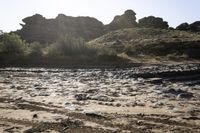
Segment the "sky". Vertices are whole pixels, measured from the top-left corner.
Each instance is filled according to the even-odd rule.
[[[96,18],[105,24],[109,23],[113,20],[114,16],[123,14],[125,10],[130,9],[134,10],[137,14],[137,19],[143,18],[143,17],[152,15],[157,17],[161,17],[168,22],[170,26],[175,27],[181,23],[186,22],[191,23],[195,21],[200,20],[200,0],[0,0],[0,30],[7,32],[14,31],[21,28],[20,23],[22,23],[22,19],[26,17],[31,16],[37,13],[42,15],[47,18],[54,18],[60,13],[64,14],[68,16],[90,16]]]

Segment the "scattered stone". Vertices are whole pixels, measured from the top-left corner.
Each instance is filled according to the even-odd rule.
[[[114,99],[107,97],[109,96],[101,95],[98,95],[90,97],[91,100],[103,101],[108,102],[114,102]]]
[[[35,114],[33,115],[33,119],[35,119],[39,117],[37,116],[39,115]]]
[[[21,86],[17,86],[16,89],[18,90],[22,90],[25,89]]]
[[[13,133],[14,132],[18,132],[16,130],[20,128],[21,127],[12,127],[10,128],[4,129],[5,132]]]
[[[140,102],[136,102],[136,106],[145,106],[145,103]]]
[[[122,105],[119,103],[118,103],[114,106],[119,107]]]
[[[45,90],[49,88],[43,87],[35,87],[36,90]]]
[[[68,109],[72,111],[76,110],[80,107],[79,106],[69,103],[65,103],[65,105],[64,105],[66,109]]]
[[[85,92],[87,93],[97,93],[98,91],[98,89],[90,89]]]
[[[98,104],[103,105],[103,102],[98,102]]]
[[[74,96],[77,101],[87,100],[88,99],[87,94],[77,94]]]
[[[163,108],[161,107],[165,104],[161,102],[157,102],[155,103],[149,107],[156,108]]]
[[[182,94],[178,94],[177,99],[190,99],[194,96],[193,95],[192,93],[180,93]]]
[[[14,89],[15,87],[15,85],[13,85],[9,88]]]
[[[200,117],[195,116],[191,116],[189,117],[183,117],[183,119],[188,120],[200,120]]]
[[[40,95],[38,96],[49,96],[51,95],[46,92],[42,92],[38,94]]]
[[[99,119],[102,118],[107,118],[101,114],[103,113],[98,112],[88,111],[83,113],[87,116],[94,117]]]
[[[119,92],[114,92],[110,95],[114,97],[119,97],[120,96]]]
[[[151,78],[146,81],[145,82],[153,84],[162,84],[163,83],[163,79],[161,78]]]
[[[174,95],[178,95],[182,93],[189,93],[180,89],[176,89],[178,90],[174,89],[170,88],[170,89],[163,90],[163,93],[169,93]]]

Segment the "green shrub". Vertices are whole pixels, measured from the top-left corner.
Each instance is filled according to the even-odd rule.
[[[77,38],[67,35],[65,36],[64,36],[58,39],[55,43],[51,44],[48,48],[48,54],[51,55],[69,56],[76,56],[83,55],[87,55],[92,53],[92,50],[86,46],[86,45],[85,41],[81,38]]]
[[[132,54],[134,50],[133,49],[133,45],[129,44],[125,44],[124,47],[124,52],[129,55],[130,54]]]
[[[24,54],[24,53],[26,49],[26,45],[24,41],[20,38],[21,37],[13,33],[9,34],[5,33],[6,34],[1,35],[0,40],[0,53],[7,54]]]
[[[40,56],[39,57],[43,55],[42,45],[38,42],[34,42],[30,44],[29,47],[29,51],[30,49],[29,54],[31,56],[36,57]]]
[[[97,55],[100,56],[116,56],[117,54],[116,50],[111,48],[104,47],[100,47],[98,48],[97,49]]]

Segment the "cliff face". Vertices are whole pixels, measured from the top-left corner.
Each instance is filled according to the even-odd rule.
[[[17,31],[17,35],[18,34],[24,39],[28,42],[32,42],[36,41],[42,43],[51,43],[53,42],[61,36],[68,35],[76,36],[84,38],[86,40],[90,40],[100,36],[105,33],[104,32],[103,24],[99,21],[94,18],[88,17],[74,17],[66,16],[62,14],[60,14],[54,19],[47,19],[42,16],[43,15],[36,14],[34,15],[26,18],[22,20],[25,24],[21,24],[22,28],[22,29]]]

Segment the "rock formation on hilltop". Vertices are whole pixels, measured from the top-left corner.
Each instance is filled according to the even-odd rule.
[[[110,31],[115,30],[127,28],[132,28],[137,26],[136,17],[136,13],[132,10],[129,10],[125,11],[123,15],[119,16],[121,15],[115,16],[115,17],[113,21],[105,27],[106,31]]]
[[[22,29],[15,32],[28,42],[32,42],[36,41],[42,43],[51,43],[56,41],[60,36],[69,35],[77,37],[81,37],[87,41],[98,37],[110,31],[119,29],[136,27],[137,26],[136,17],[136,13],[135,12],[131,10],[127,10],[124,14],[120,16],[116,16],[113,21],[109,24],[105,26],[104,27],[103,23],[94,18],[88,17],[77,17],[65,16],[64,14],[60,14],[54,19],[47,19],[41,15],[40,14],[36,14],[32,16],[23,19],[24,24],[21,24],[22,28]]]
[[[104,33],[103,26],[101,22],[94,18],[88,17],[74,17],[66,16],[62,14],[60,14],[54,19],[47,19],[43,17],[43,16],[39,14],[35,14],[35,15],[23,19],[24,24],[21,24],[22,28],[22,29],[17,31],[16,33],[18,34],[24,39],[28,42],[32,42],[36,41],[42,43],[51,43],[53,42],[61,36],[68,35],[76,36],[84,38],[86,40],[90,40],[95,38],[98,37]]]
[[[147,17],[145,17],[139,20],[138,25],[140,27],[153,28],[168,29],[169,27],[168,22],[164,21],[163,20],[162,18],[151,16]]]
[[[194,32],[200,32],[200,21],[195,21],[197,22],[191,23],[193,24],[183,23],[176,27],[177,30],[189,31]]]
[[[197,21],[195,22],[191,24],[190,23],[190,27],[191,31],[196,32],[200,32],[200,21]]]
[[[190,25],[189,24],[185,22],[186,23],[183,23],[176,27],[176,30],[181,30],[186,31],[190,29]]]

